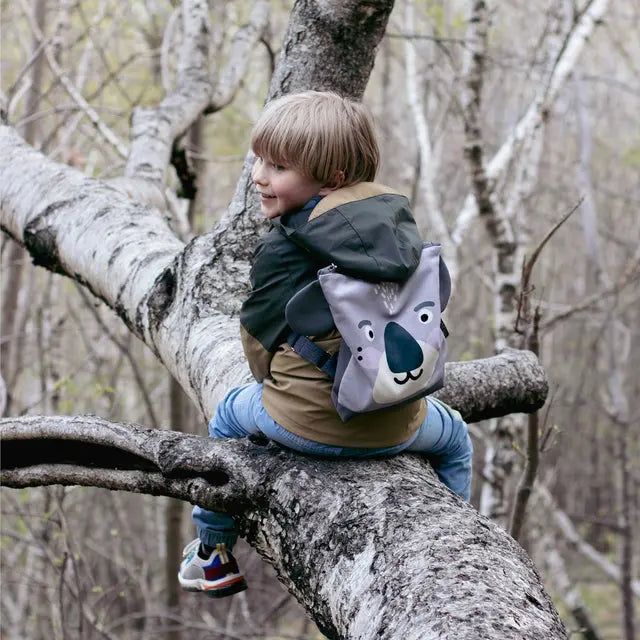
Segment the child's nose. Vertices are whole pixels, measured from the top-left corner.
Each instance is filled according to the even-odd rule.
[[[253,167],[251,176],[254,183],[261,184],[266,184],[266,175],[264,171],[262,163],[256,160]]]

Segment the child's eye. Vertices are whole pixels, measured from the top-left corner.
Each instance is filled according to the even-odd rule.
[[[285,166],[275,163],[273,165],[276,170],[279,171],[283,171],[286,169]]]

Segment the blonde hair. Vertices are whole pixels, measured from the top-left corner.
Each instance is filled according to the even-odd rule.
[[[287,95],[268,103],[252,130],[251,147],[256,155],[277,163],[294,168],[308,177],[330,186],[347,186],[360,182],[374,180],[379,166],[379,152],[372,115],[364,105],[331,92],[307,91],[297,94]]]

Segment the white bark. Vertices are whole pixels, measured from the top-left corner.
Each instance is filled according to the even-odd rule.
[[[127,200],[112,188],[84,176],[71,168],[53,163],[23,143],[9,127],[0,130],[0,145],[6,153],[0,161],[3,227],[17,240],[27,246],[35,263],[74,277],[114,309],[133,331],[156,353],[195,401],[204,397],[202,411],[209,416],[228,384],[227,372],[238,383],[248,378],[239,343],[237,323],[228,321],[227,312],[238,308],[240,292],[224,295],[224,309],[216,309],[215,303],[202,318],[197,297],[212,294],[211,288],[232,292],[248,280],[248,263],[219,263],[219,278],[206,267],[216,252],[214,234],[194,240],[183,255],[184,245],[176,238],[159,212]],[[180,261],[179,281],[175,281],[176,274],[169,269],[178,257]],[[193,280],[200,277],[206,281],[198,288]],[[211,343],[214,335],[221,340]]]
[[[228,61],[221,74],[208,109],[210,111],[219,110],[230,103],[246,73],[250,59],[249,53],[256,41],[263,33],[268,24],[269,10],[269,3],[261,0],[254,3],[254,4],[248,25],[237,32],[232,42]]]
[[[485,0],[474,0],[470,16],[467,37],[469,43],[464,73],[465,82],[462,100],[465,130],[465,152],[475,200],[492,244],[493,316],[494,351],[499,353],[508,346],[513,346],[516,314],[516,293],[519,283],[520,247],[512,219],[506,216],[503,203],[497,196],[489,179],[485,164],[482,113],[482,102],[489,27],[489,8]],[[480,512],[506,525],[509,479],[513,469],[516,455],[512,443],[517,424],[515,415],[503,420],[491,420],[489,434],[490,443],[485,449],[483,481],[480,504]]]
[[[450,236],[443,213],[438,200],[434,184],[438,164],[433,153],[428,121],[425,112],[425,106],[421,98],[422,88],[419,84],[417,69],[417,47],[411,39],[407,38],[404,42],[406,82],[407,99],[412,113],[420,159],[419,187],[424,201],[424,214],[417,208],[415,216],[419,219],[425,218],[429,223],[428,232],[428,237],[442,244],[442,255],[446,262],[451,276],[452,286],[456,284],[458,272],[458,263],[457,248],[450,240]],[[405,31],[410,32],[413,27],[414,21],[413,3],[409,1],[406,6],[405,21]]]
[[[131,145],[124,177],[111,180],[111,184],[130,197],[170,212],[172,224],[181,237],[187,237],[189,225],[173,193],[165,188],[165,177],[174,144],[200,116],[203,112],[221,109],[232,101],[245,73],[252,49],[266,28],[268,17],[268,4],[262,1],[255,3],[248,24],[238,30],[232,43],[228,61],[220,73],[220,79],[216,84],[210,63],[211,53],[210,48],[211,32],[207,0],[184,0],[180,14],[182,29],[176,87],[155,107],[135,108],[132,118]],[[168,29],[173,30],[177,13],[173,12]]]
[[[165,92],[169,93],[172,87],[169,70],[169,61],[172,51],[172,46],[175,33],[181,17],[181,8],[178,7],[173,10],[168,19],[165,28],[160,53],[160,71],[162,83]]]
[[[485,440],[484,455],[482,462],[482,482],[478,507],[480,513],[484,516],[489,518],[496,510],[496,505],[497,499],[494,484],[497,480],[495,470],[495,460],[496,454],[495,433],[497,425],[497,419],[492,419],[489,423],[487,437]]]
[[[133,111],[131,130],[131,151],[128,156],[126,175],[149,180],[158,184],[164,184],[164,173],[169,164],[171,150],[174,140],[185,131],[209,103],[213,89],[209,61],[209,42],[210,28],[208,17],[208,8],[206,0],[186,0],[182,6],[183,37],[177,73],[178,83],[175,91],[169,94],[156,108],[138,108]]]

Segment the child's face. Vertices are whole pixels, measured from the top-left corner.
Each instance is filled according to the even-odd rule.
[[[283,166],[272,162],[265,158],[256,157],[252,172],[252,179],[260,195],[261,209],[265,217],[269,219],[274,218],[284,213],[301,207],[311,198],[318,195],[326,195],[331,189],[324,188],[322,183],[309,178],[293,168]]]

